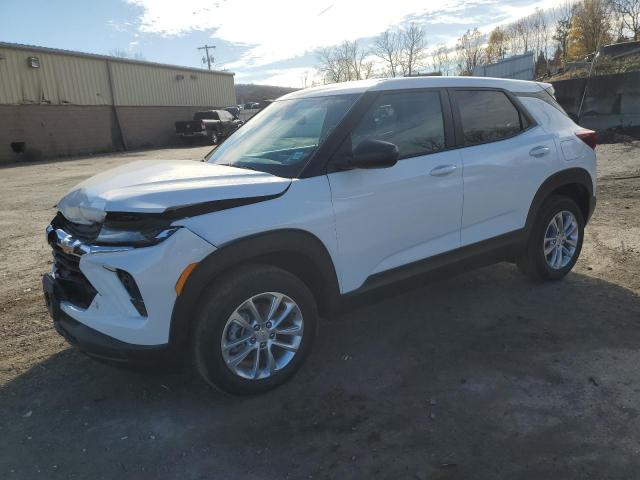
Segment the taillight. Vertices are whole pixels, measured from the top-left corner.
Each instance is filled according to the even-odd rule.
[[[576,136],[589,146],[591,148],[595,150],[597,143],[597,133],[592,130],[585,129],[575,132]]]
[[[201,130],[205,130],[206,128],[204,122],[201,122]]]

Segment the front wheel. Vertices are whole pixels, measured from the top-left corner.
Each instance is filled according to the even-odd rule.
[[[243,267],[220,278],[212,284],[198,310],[193,339],[193,350],[196,368],[206,382],[229,393],[242,394],[261,393],[280,385],[294,375],[308,353],[314,338],[317,326],[317,310],[313,296],[304,283],[289,272],[271,266],[252,265]]]
[[[584,230],[584,218],[580,209],[574,200],[568,197],[554,195],[545,201],[534,224],[524,252],[517,262],[519,269],[529,277],[536,280],[558,280],[562,278],[573,268],[581,252]]]

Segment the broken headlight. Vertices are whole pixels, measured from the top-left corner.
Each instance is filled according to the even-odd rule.
[[[163,241],[175,233],[181,227],[175,227],[169,226],[166,222],[145,218],[141,215],[132,214],[115,216],[107,214],[107,218],[100,231],[96,240],[96,244],[103,245],[131,246],[138,247],[154,245]]]

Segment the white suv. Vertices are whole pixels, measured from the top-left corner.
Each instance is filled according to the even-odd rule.
[[[205,158],[205,162],[147,161],[133,163],[98,175],[80,184],[58,203],[58,213],[46,231],[55,259],[52,272],[43,278],[45,297],[57,331],[91,356],[118,361],[150,363],[191,359],[205,380],[229,392],[250,393],[271,389],[293,375],[308,353],[316,333],[319,315],[326,315],[357,294],[427,272],[441,272],[452,264],[475,266],[504,260],[515,261],[523,272],[537,280],[559,280],[574,266],[581,249],[584,227],[594,208],[596,172],[595,133],[578,127],[556,103],[550,84],[487,78],[428,77],[424,78],[380,79],[318,87],[289,94],[264,109]]]

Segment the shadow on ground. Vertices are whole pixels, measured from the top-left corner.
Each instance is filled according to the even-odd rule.
[[[316,478],[515,479],[634,478],[640,468],[640,422],[637,408],[640,398],[639,342],[640,297],[630,291],[606,282],[573,273],[561,283],[539,285],[525,280],[511,265],[501,264],[422,287],[325,321],[310,360],[293,381],[269,394],[251,398],[230,398],[201,385],[197,379],[184,374],[154,375],[125,371],[97,363],[69,348],[23,374],[0,390],[0,478],[137,478],[224,479]]]

